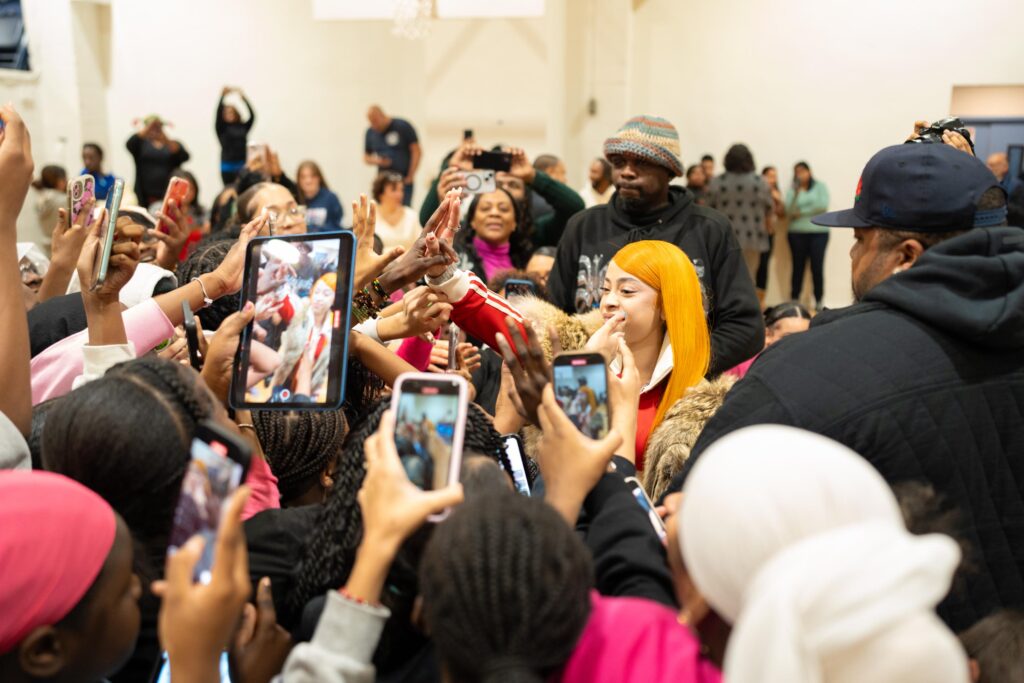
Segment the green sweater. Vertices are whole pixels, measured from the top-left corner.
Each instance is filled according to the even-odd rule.
[[[535,220],[532,241],[534,247],[557,246],[568,221],[575,213],[584,210],[585,206],[583,199],[570,187],[555,180],[542,171],[537,171],[534,182],[527,187],[546,200],[555,211]],[[420,214],[420,224],[425,226],[440,204],[437,191],[438,178],[435,178],[421,207]]]
[[[826,185],[819,180],[815,180],[813,187],[796,195],[792,187],[786,194],[785,202],[789,223],[788,231],[794,233],[824,233],[829,231],[828,226],[820,226],[812,223],[811,218],[827,211],[829,203],[829,193]]]

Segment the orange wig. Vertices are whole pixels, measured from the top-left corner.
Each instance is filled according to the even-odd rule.
[[[629,244],[618,251],[612,259],[618,267],[658,291],[658,305],[663,312],[668,335],[672,347],[673,369],[657,411],[652,429],[660,424],[666,412],[683,396],[687,389],[699,383],[708,371],[711,351],[710,338],[704,307],[701,285],[693,265],[687,255],[675,245],[663,241],[647,240]]]

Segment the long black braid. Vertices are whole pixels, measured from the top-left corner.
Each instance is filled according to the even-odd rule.
[[[491,682],[540,682],[568,660],[590,616],[589,592],[594,584],[591,556],[575,533],[552,508],[541,501],[505,492],[496,497],[468,499],[433,534],[421,562],[419,577],[425,617],[439,654],[456,681]]]
[[[275,411],[253,410],[252,415],[257,435],[273,474],[277,477],[282,505],[287,505],[317,485],[320,476],[340,454],[348,429],[344,414],[340,411]]]
[[[153,356],[148,356],[115,366],[102,377],[65,396],[47,415],[42,436],[42,461],[45,468],[73,478],[98,493],[125,519],[135,538],[145,546],[147,561],[139,567],[149,576],[158,575],[163,566],[163,560],[183,477],[190,457],[190,447],[197,423],[213,415],[214,405],[212,395],[197,384],[198,374],[180,364]]]
[[[301,559],[296,567],[294,587],[287,601],[287,612],[291,615],[299,614],[308,601],[332,588],[340,587],[348,578],[362,534],[362,515],[356,497],[365,476],[363,443],[377,430],[382,412],[388,407],[388,401],[380,400],[371,406],[366,418],[349,433],[335,473],[335,482],[312,533],[306,540]],[[494,429],[489,417],[476,404],[469,404],[463,451],[477,453],[497,461],[505,457],[502,438]]]

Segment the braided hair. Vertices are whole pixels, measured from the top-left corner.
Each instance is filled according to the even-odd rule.
[[[427,546],[419,572],[424,614],[439,655],[456,681],[491,682],[540,682],[569,659],[590,615],[589,592],[595,583],[590,555],[578,536],[551,507],[536,499],[505,493],[496,496],[466,500],[435,531]]]
[[[253,410],[252,417],[257,435],[273,474],[277,477],[282,505],[286,507],[318,484],[320,475],[338,458],[349,427],[342,411],[281,411]]]
[[[200,245],[178,269],[179,284],[185,285],[201,275],[213,272],[222,262],[236,242],[234,239],[214,236],[210,241]],[[224,296],[214,301],[211,305],[196,312],[205,330],[216,331],[227,317],[240,310],[240,294],[236,293]]]
[[[161,570],[181,485],[190,457],[190,446],[198,422],[214,415],[215,403],[211,394],[197,383],[197,373],[181,364],[151,355],[114,366],[102,377],[68,394],[48,412],[42,434],[42,461],[45,469],[66,475],[98,493],[124,518],[135,538],[144,545],[150,564],[139,568],[154,576]]]
[[[386,400],[380,400],[371,407],[367,417],[349,433],[335,472],[334,484],[315,526],[315,530],[307,539],[295,572],[294,586],[286,602],[286,618],[300,614],[307,602],[330,589],[343,585],[348,578],[354,562],[356,550],[362,538],[362,514],[357,502],[357,494],[362,485],[365,474],[363,444],[378,428],[381,414],[390,406]],[[476,404],[469,404],[464,440],[464,453],[473,452],[497,461],[505,458],[503,441],[493,426],[489,417]]]

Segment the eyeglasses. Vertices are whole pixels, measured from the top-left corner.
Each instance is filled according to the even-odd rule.
[[[284,211],[273,209],[268,210],[269,225],[272,235],[275,229],[289,227],[306,221],[307,209],[303,206],[296,206]]]

